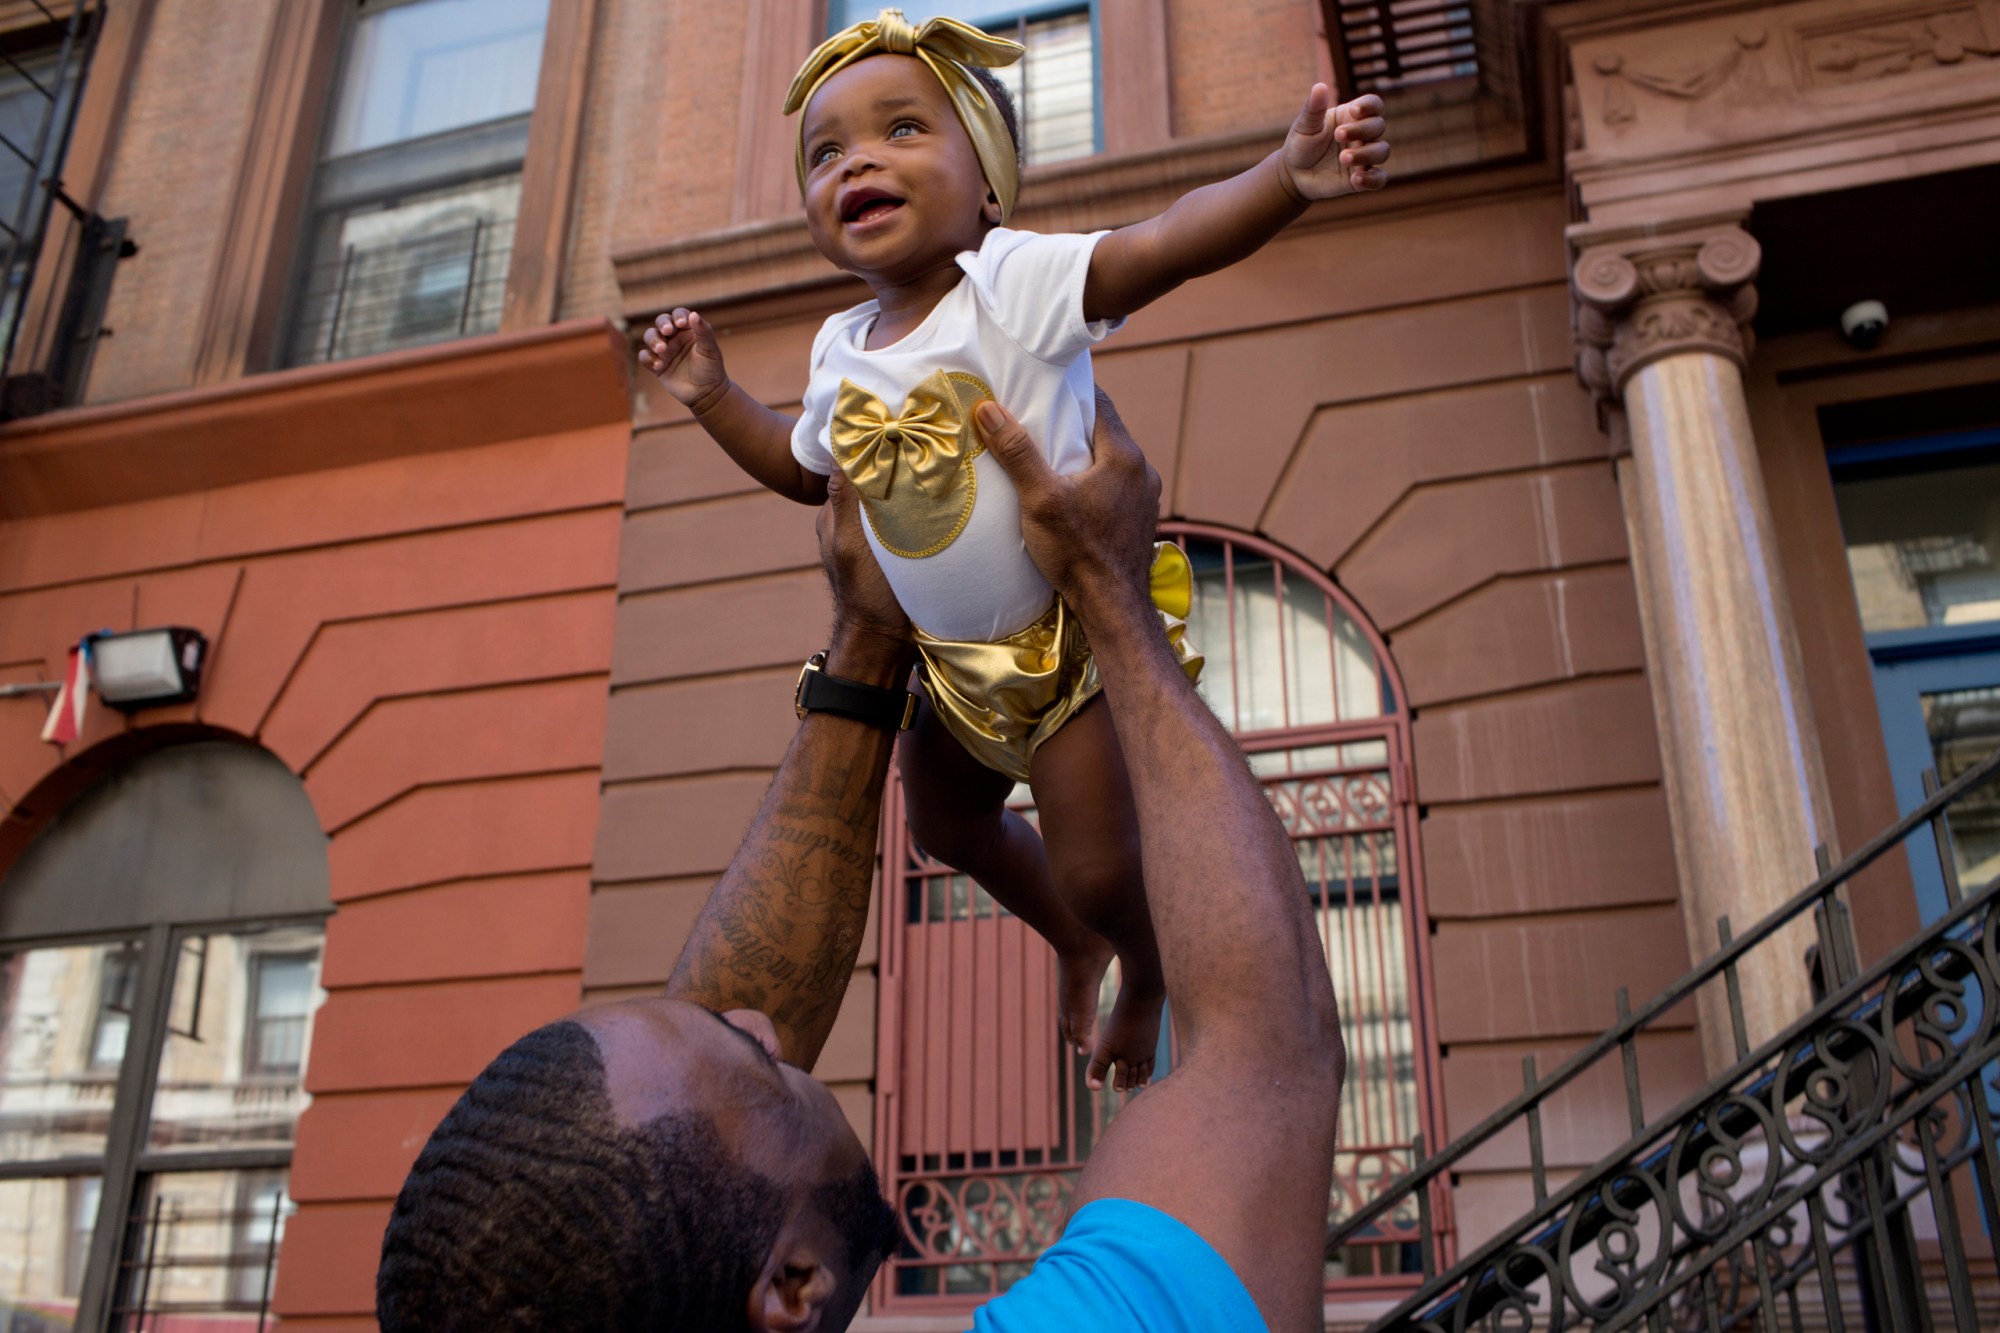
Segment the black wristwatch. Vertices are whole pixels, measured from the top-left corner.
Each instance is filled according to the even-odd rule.
[[[812,712],[827,712],[893,731],[907,730],[912,725],[917,698],[907,690],[879,687],[832,675],[824,670],[828,655],[823,651],[813,655],[802,667],[795,691],[795,711],[801,720]]]

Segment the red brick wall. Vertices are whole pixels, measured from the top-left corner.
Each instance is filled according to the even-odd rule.
[[[258,741],[298,773],[329,838],[332,903],[322,978],[329,996],[317,1019],[290,1189],[300,1208],[284,1239],[274,1305],[289,1326],[368,1326],[382,1222],[412,1158],[457,1091],[508,1041],[578,1005],[610,657],[620,515],[628,440],[621,354],[600,325],[542,340],[511,392],[554,395],[574,424],[563,430],[363,462],[120,503],[0,520],[0,658],[11,676],[59,671],[65,648],[87,630],[176,623],[202,628],[212,642],[211,667],[196,704],[125,717],[100,708],[71,757],[37,741],[41,710],[18,702],[0,712],[0,805],[50,783],[55,765],[138,727],[193,721]],[[384,446],[426,409],[454,410],[464,420],[506,393],[473,355],[393,357],[394,375],[347,366],[352,453]],[[252,397],[282,432],[289,411],[318,412],[300,386],[329,378],[318,370],[142,414],[117,415],[62,432],[71,451],[103,450],[120,432],[152,432],[162,450],[184,435],[215,438],[217,412]],[[0,430],[0,476],[40,439]]]

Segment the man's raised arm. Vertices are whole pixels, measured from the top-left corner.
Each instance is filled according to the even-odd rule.
[[[1177,1069],[1124,1108],[1089,1160],[1073,1205],[1112,1196],[1153,1205],[1193,1228],[1229,1262],[1274,1330],[1317,1330],[1322,1324],[1322,1255],[1344,1055],[1333,996],[1296,853],[1234,741],[1195,693],[1169,649],[1146,590],[1160,483],[1100,394],[1094,465],[1081,475],[1057,478],[1017,424],[990,402],[978,409],[981,434],[1020,490],[1026,544],[1037,564],[1075,610],[1089,638],[1133,786],[1140,826],[1145,881],[1182,1054]]]
[[[884,782],[896,735],[886,729],[816,711],[803,720],[734,859],[706,902],[667,985],[667,995],[723,1011],[746,1007],[772,1019],[785,1060],[810,1070],[825,1044],[851,977],[866,926]],[[914,654],[907,623],[864,540],[851,487],[836,483],[819,517],[821,553],[833,595],[835,616],[825,669],[829,674],[871,685],[899,689],[906,681]]]

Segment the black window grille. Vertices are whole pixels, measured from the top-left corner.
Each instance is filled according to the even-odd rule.
[[[1386,92],[1476,76],[1480,72],[1473,0],[1322,0],[1328,34],[1343,95],[1364,92]]]

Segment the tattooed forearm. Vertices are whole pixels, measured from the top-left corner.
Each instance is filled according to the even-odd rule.
[[[859,954],[874,879],[881,796],[892,740],[886,733],[839,719],[815,716],[802,725],[731,866],[717,885],[690,935],[668,986],[668,994],[719,1009],[754,1008],[772,1018],[788,1060],[809,1068],[827,1039]]]

